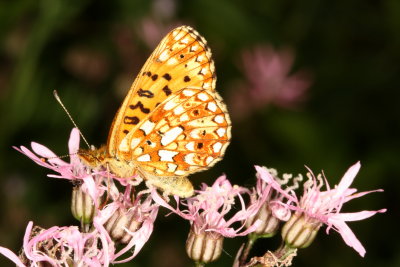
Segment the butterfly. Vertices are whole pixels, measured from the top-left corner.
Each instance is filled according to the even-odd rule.
[[[86,150],[81,150],[78,154],[82,162],[91,168],[106,167],[112,173],[118,177],[127,178],[138,175],[145,180],[146,184],[154,186],[162,190],[165,194],[186,197],[193,195],[194,191],[193,186],[187,176],[193,173],[207,169],[222,159],[231,137],[231,123],[227,109],[222,99],[215,89],[216,81],[215,67],[210,49],[206,41],[199,33],[189,26],[181,26],[173,30],[166,35],[150,56],[135,79],[121,106],[116,114],[109,132],[107,144],[98,149]]]

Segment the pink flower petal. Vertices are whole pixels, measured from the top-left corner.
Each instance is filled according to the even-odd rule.
[[[73,128],[71,132],[70,137],[68,142],[69,152],[70,154],[74,154],[78,152],[80,143],[80,134],[78,129],[77,128]]]
[[[10,250],[4,247],[1,247],[0,245],[0,254],[2,254],[6,257],[10,259],[12,261],[19,267],[26,267],[19,258],[19,257]]]
[[[356,176],[360,169],[361,165],[359,161],[358,162],[349,168],[344,175],[339,184],[337,187],[337,194],[341,195],[345,190],[349,188]]]
[[[262,179],[267,183],[272,186],[273,190],[274,189],[281,194],[286,198],[291,201],[296,202],[298,202],[296,198],[289,194],[284,190],[282,189],[280,184],[276,181],[265,167],[261,167],[256,165],[255,167],[257,172],[257,175],[259,175],[261,179]]]
[[[355,249],[363,258],[366,252],[365,248],[363,247],[361,243],[356,237],[349,227],[348,227],[346,223],[342,221],[336,221],[335,220],[334,225],[338,230],[346,244],[351,247]]]
[[[46,147],[40,144],[33,142],[32,141],[31,146],[33,151],[38,155],[46,159],[51,163],[56,164],[61,166],[69,164],[58,158],[58,157],[56,154]]]
[[[351,213],[343,213],[333,214],[332,213],[331,218],[336,221],[340,220],[345,221],[356,221],[363,220],[372,216],[376,214],[377,213],[383,213],[387,211],[386,209],[379,209],[381,210],[373,211],[363,211]]]

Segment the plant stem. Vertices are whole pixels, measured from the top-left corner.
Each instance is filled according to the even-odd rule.
[[[203,262],[197,262],[196,260],[195,265],[195,267],[204,267],[205,265],[205,263]]]
[[[242,253],[241,254],[239,262],[241,267],[244,263],[245,263],[252,248],[254,244],[257,239],[257,236],[253,234],[251,234],[248,236],[248,240],[244,248]]]

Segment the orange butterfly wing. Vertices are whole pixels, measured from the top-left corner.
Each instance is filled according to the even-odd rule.
[[[109,156],[122,160],[135,163],[141,170],[153,175],[169,177],[174,176],[185,176],[191,173],[205,169],[211,166],[221,159],[229,143],[231,126],[226,107],[221,98],[215,90],[216,77],[215,69],[210,50],[204,38],[189,26],[181,26],[167,34],[149,58],[132,85],[123,103],[115,117],[109,135],[107,147]]]

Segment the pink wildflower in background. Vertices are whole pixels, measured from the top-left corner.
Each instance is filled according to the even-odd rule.
[[[176,6],[175,0],[154,0],[151,5],[151,15],[144,17],[141,21],[137,30],[137,35],[140,36],[147,46],[152,49],[157,46],[161,39],[172,29],[184,24],[175,20]]]
[[[291,72],[294,59],[293,53],[288,50],[275,50],[270,46],[266,45],[253,48],[252,50],[246,50],[242,52],[242,60],[240,65],[246,79],[245,82],[236,87],[230,98],[230,104],[233,115],[240,119],[248,115],[253,111],[264,108],[268,105],[273,104],[280,107],[287,108],[293,108],[297,106],[305,100],[307,91],[311,84],[311,79],[309,74],[304,71],[299,71],[293,74]]]
[[[138,34],[145,43],[149,48],[153,48],[157,46],[160,40],[172,29],[182,24],[182,23],[178,22],[174,22],[166,24],[157,20],[152,17],[145,17],[141,22],[140,26],[138,30]]]

